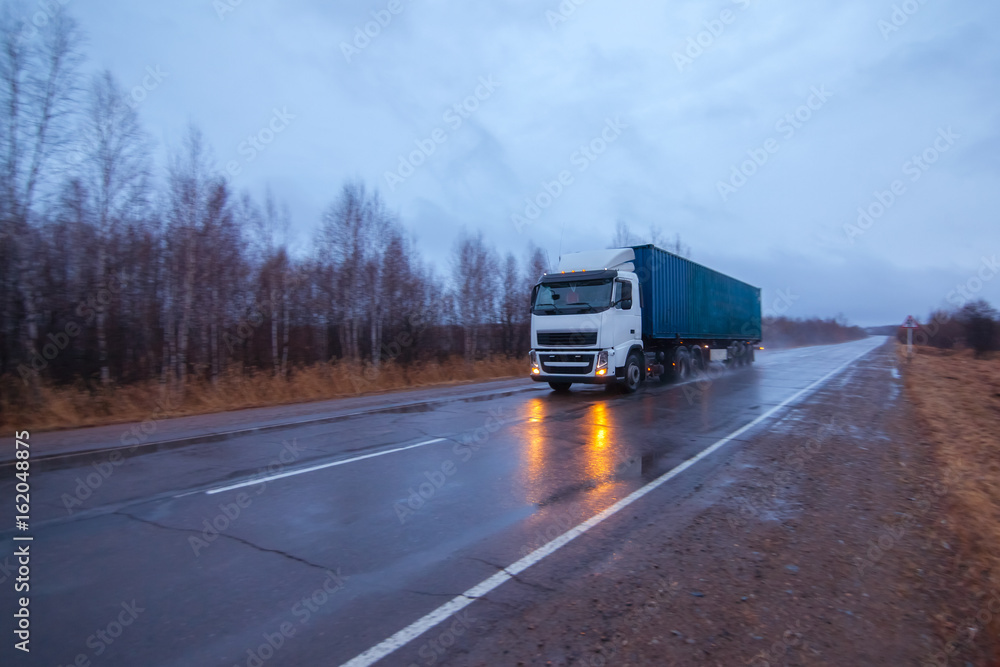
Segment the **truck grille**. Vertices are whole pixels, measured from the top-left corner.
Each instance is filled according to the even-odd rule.
[[[540,353],[539,357],[542,371],[547,374],[578,375],[584,375],[590,373],[594,364],[594,354],[566,354]]]
[[[597,332],[580,331],[582,332],[537,332],[538,346],[592,346],[597,344]]]

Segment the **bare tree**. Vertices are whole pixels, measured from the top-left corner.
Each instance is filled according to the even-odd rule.
[[[173,158],[168,178],[166,239],[168,268],[165,303],[166,317],[166,330],[164,338],[169,371],[167,380],[175,380],[182,395],[188,372],[189,337],[195,320],[195,302],[200,255],[199,233],[210,218],[210,213],[220,214],[224,205],[218,198],[224,195],[218,189],[225,184],[212,167],[212,162],[199,130],[191,126],[185,139],[181,153]]]
[[[504,353],[511,356],[517,348],[517,333],[520,326],[525,320],[525,300],[526,296],[522,289],[519,268],[516,258],[511,252],[504,257],[499,313],[503,334]]]
[[[95,291],[103,288],[108,275],[109,246],[124,222],[145,212],[150,171],[149,142],[140,126],[137,114],[125,101],[125,94],[108,70],[94,77],[90,91],[90,99],[81,129],[81,142],[80,149],[83,159],[80,168],[82,180],[91,196],[98,241],[95,260]],[[101,382],[109,385],[111,378],[108,364],[107,315],[105,306],[97,309],[96,326]]]
[[[528,250],[524,288],[527,295],[544,273],[548,272],[551,268],[547,254],[541,249],[531,244]]]
[[[453,290],[457,318],[464,331],[464,348],[466,360],[471,361],[477,357],[479,338],[485,324],[495,322],[498,302],[499,281],[498,270],[499,262],[494,251],[487,246],[481,231],[474,236],[470,236],[463,232],[454,247],[452,259]]]
[[[290,224],[290,215],[286,206],[278,206],[269,187],[266,192],[263,213],[251,219],[257,223],[251,232],[256,238],[256,244],[260,265],[260,280],[263,296],[261,300],[269,309],[271,366],[275,375],[286,376],[288,372],[291,308],[289,301],[293,268],[288,255],[286,246]]]
[[[663,248],[675,254],[686,258],[690,258],[691,252],[690,246],[684,244],[679,233],[675,233],[673,240]]]
[[[37,263],[31,261],[31,248],[37,245],[33,240],[32,217],[42,185],[51,182],[58,169],[54,169],[54,158],[68,140],[70,120],[77,91],[77,72],[81,59],[79,47],[82,40],[75,21],[60,8],[56,8],[48,23],[32,40],[25,39],[11,5],[3,5],[0,16],[0,196],[0,264],[2,268],[4,340],[13,341],[15,324],[11,313],[22,311],[19,336],[21,353],[26,358],[34,354],[38,338]]]
[[[976,358],[983,358],[987,352],[997,348],[997,328],[998,312],[983,299],[967,303],[957,314],[957,320],[963,325],[966,344],[973,349]]]
[[[615,228],[611,243],[611,248],[622,248],[630,246],[632,243],[632,237],[629,226],[625,221],[618,219],[615,224]]]
[[[340,330],[341,348],[345,357],[354,360],[361,360],[361,329],[366,320],[369,325],[370,360],[373,365],[378,366],[385,307],[382,284],[384,277],[382,263],[388,242],[396,225],[395,219],[387,210],[378,192],[369,195],[363,183],[351,183],[344,186],[340,196],[324,213],[317,245],[320,260],[325,263],[340,277],[339,289],[334,292],[333,305],[341,323]]]
[[[658,247],[662,247],[665,242],[661,228],[655,224],[651,224],[649,228],[649,243]]]

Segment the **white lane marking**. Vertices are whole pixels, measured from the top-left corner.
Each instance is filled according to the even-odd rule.
[[[430,440],[406,446],[332,462],[263,477],[259,477],[230,485],[205,491],[206,494],[211,495],[235,489],[258,485],[266,482],[323,469],[346,464],[362,460],[386,455],[445,441],[444,437]]]
[[[862,357],[876,349],[870,348],[835,369],[747,424],[719,440],[696,455],[592,517],[468,590],[346,663],[341,667],[367,667],[389,655],[478,599],[551,554],[569,542],[633,503],[710,455],[731,441],[768,418],[776,412],[822,384]]]

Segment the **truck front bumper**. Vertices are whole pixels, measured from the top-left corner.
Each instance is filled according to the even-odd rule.
[[[537,382],[564,382],[578,384],[590,384],[603,385],[615,383],[618,379],[614,374],[603,376],[559,375],[530,375],[531,379]]]
[[[624,368],[607,368],[601,359],[608,357],[608,351],[602,350],[532,350],[531,359],[536,367],[529,377],[538,382],[547,382],[593,384],[611,384],[624,377]]]

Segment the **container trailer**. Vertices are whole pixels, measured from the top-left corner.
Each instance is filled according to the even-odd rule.
[[[542,276],[531,295],[531,376],[534,381],[548,382],[555,391],[568,391],[573,383],[617,385],[632,393],[647,379],[686,379],[713,360],[735,366],[751,364],[761,337],[761,289],[651,245],[564,254],[556,271]]]

